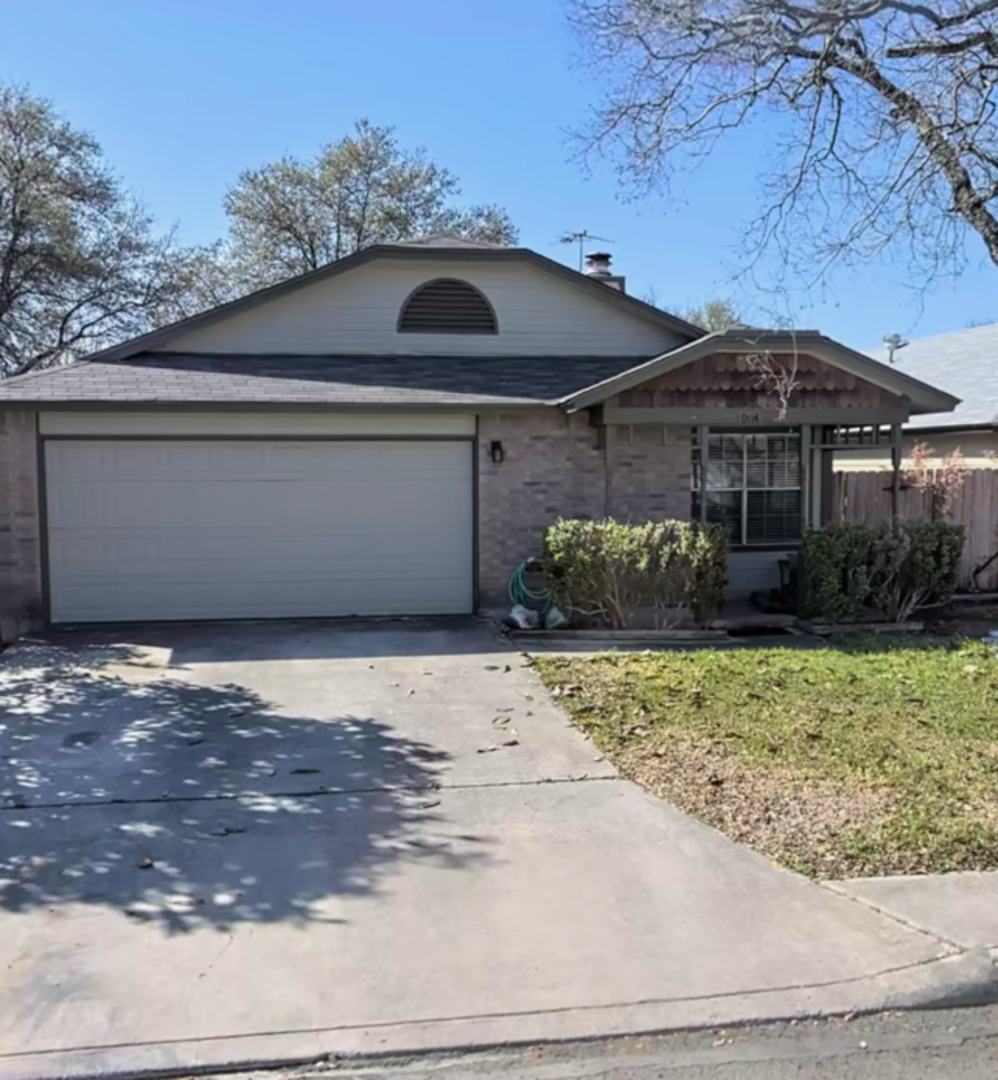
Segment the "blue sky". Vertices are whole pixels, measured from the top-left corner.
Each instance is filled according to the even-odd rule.
[[[306,156],[347,132],[358,116],[394,126],[405,145],[423,144],[434,159],[460,176],[465,202],[500,202],[511,212],[525,245],[574,265],[575,249],[557,244],[558,234],[580,228],[611,239],[616,270],[627,275],[629,291],[676,310],[715,296],[730,296],[752,313],[753,295],[730,281],[730,267],[737,264],[740,227],[756,209],[753,180],[765,162],[766,144],[759,133],[720,149],[706,166],[675,184],[669,196],[635,205],[621,200],[612,168],[587,176],[574,160],[566,131],[580,124],[600,89],[572,59],[577,48],[558,0],[509,0],[493,6],[466,0],[388,0],[367,4],[337,0],[220,0],[145,2],[134,0],[36,0],[5,6],[0,52],[0,80],[25,83],[54,101],[70,120],[98,137],[114,167],[165,225],[176,223],[189,242],[208,242],[224,232],[221,198],[240,170],[290,153]],[[836,275],[822,297],[791,312],[796,326],[819,328],[859,348],[873,347],[888,330],[918,337],[998,318],[998,273],[974,243],[970,268],[957,283],[942,284],[921,301],[895,272],[877,266]]]

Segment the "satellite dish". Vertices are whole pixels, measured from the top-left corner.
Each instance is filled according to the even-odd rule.
[[[903,336],[897,333],[889,333],[884,335],[883,340],[887,347],[889,363],[894,364],[895,353],[909,344],[909,341],[903,338]]]

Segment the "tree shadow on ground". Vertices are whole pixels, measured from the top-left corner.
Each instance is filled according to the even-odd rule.
[[[449,756],[428,744],[398,737],[389,725],[374,718],[347,716],[327,721],[278,714],[254,693],[235,684],[212,688],[185,681],[180,673],[152,665],[130,646],[107,646],[80,652],[43,645],[21,645],[6,654],[0,673],[0,907],[12,913],[73,903],[109,906],[177,933],[207,926],[228,930],[237,922],[344,920],[340,898],[378,893],[395,864],[416,861],[456,871],[488,858],[488,840],[449,831],[434,790]]]

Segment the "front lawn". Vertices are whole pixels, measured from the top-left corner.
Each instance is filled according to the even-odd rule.
[[[788,867],[819,878],[998,868],[998,660],[992,647],[973,641],[883,638],[812,649],[766,648],[604,655],[589,659],[538,657],[535,662],[540,675],[598,747],[625,774],[695,816]]]

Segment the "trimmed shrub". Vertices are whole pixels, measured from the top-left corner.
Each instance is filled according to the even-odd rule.
[[[629,524],[610,519],[595,521],[561,519],[546,530],[543,542],[543,565],[556,602],[563,609],[598,617],[613,628],[632,626],[639,611],[653,608],[657,626],[675,625],[687,612],[701,622],[721,607],[726,560],[726,543],[720,527],[693,522],[669,521]]]
[[[964,542],[963,528],[943,521],[917,520],[877,526],[844,523],[806,532],[801,544],[800,559],[802,589],[801,610],[806,616],[838,621],[857,617],[871,606],[891,621],[905,621],[919,608],[947,600],[955,590],[958,565]]]
[[[806,530],[802,538],[799,553],[799,578],[801,585],[800,607],[802,615],[838,621],[857,617],[869,603],[872,592],[873,551],[876,541],[876,530],[868,525],[841,523],[823,528]]]
[[[913,520],[899,523],[895,528],[882,528],[874,552],[873,577],[873,600],[876,607],[890,620],[902,622],[919,608],[948,600],[955,589],[958,566],[964,543],[964,527],[937,520]]]

